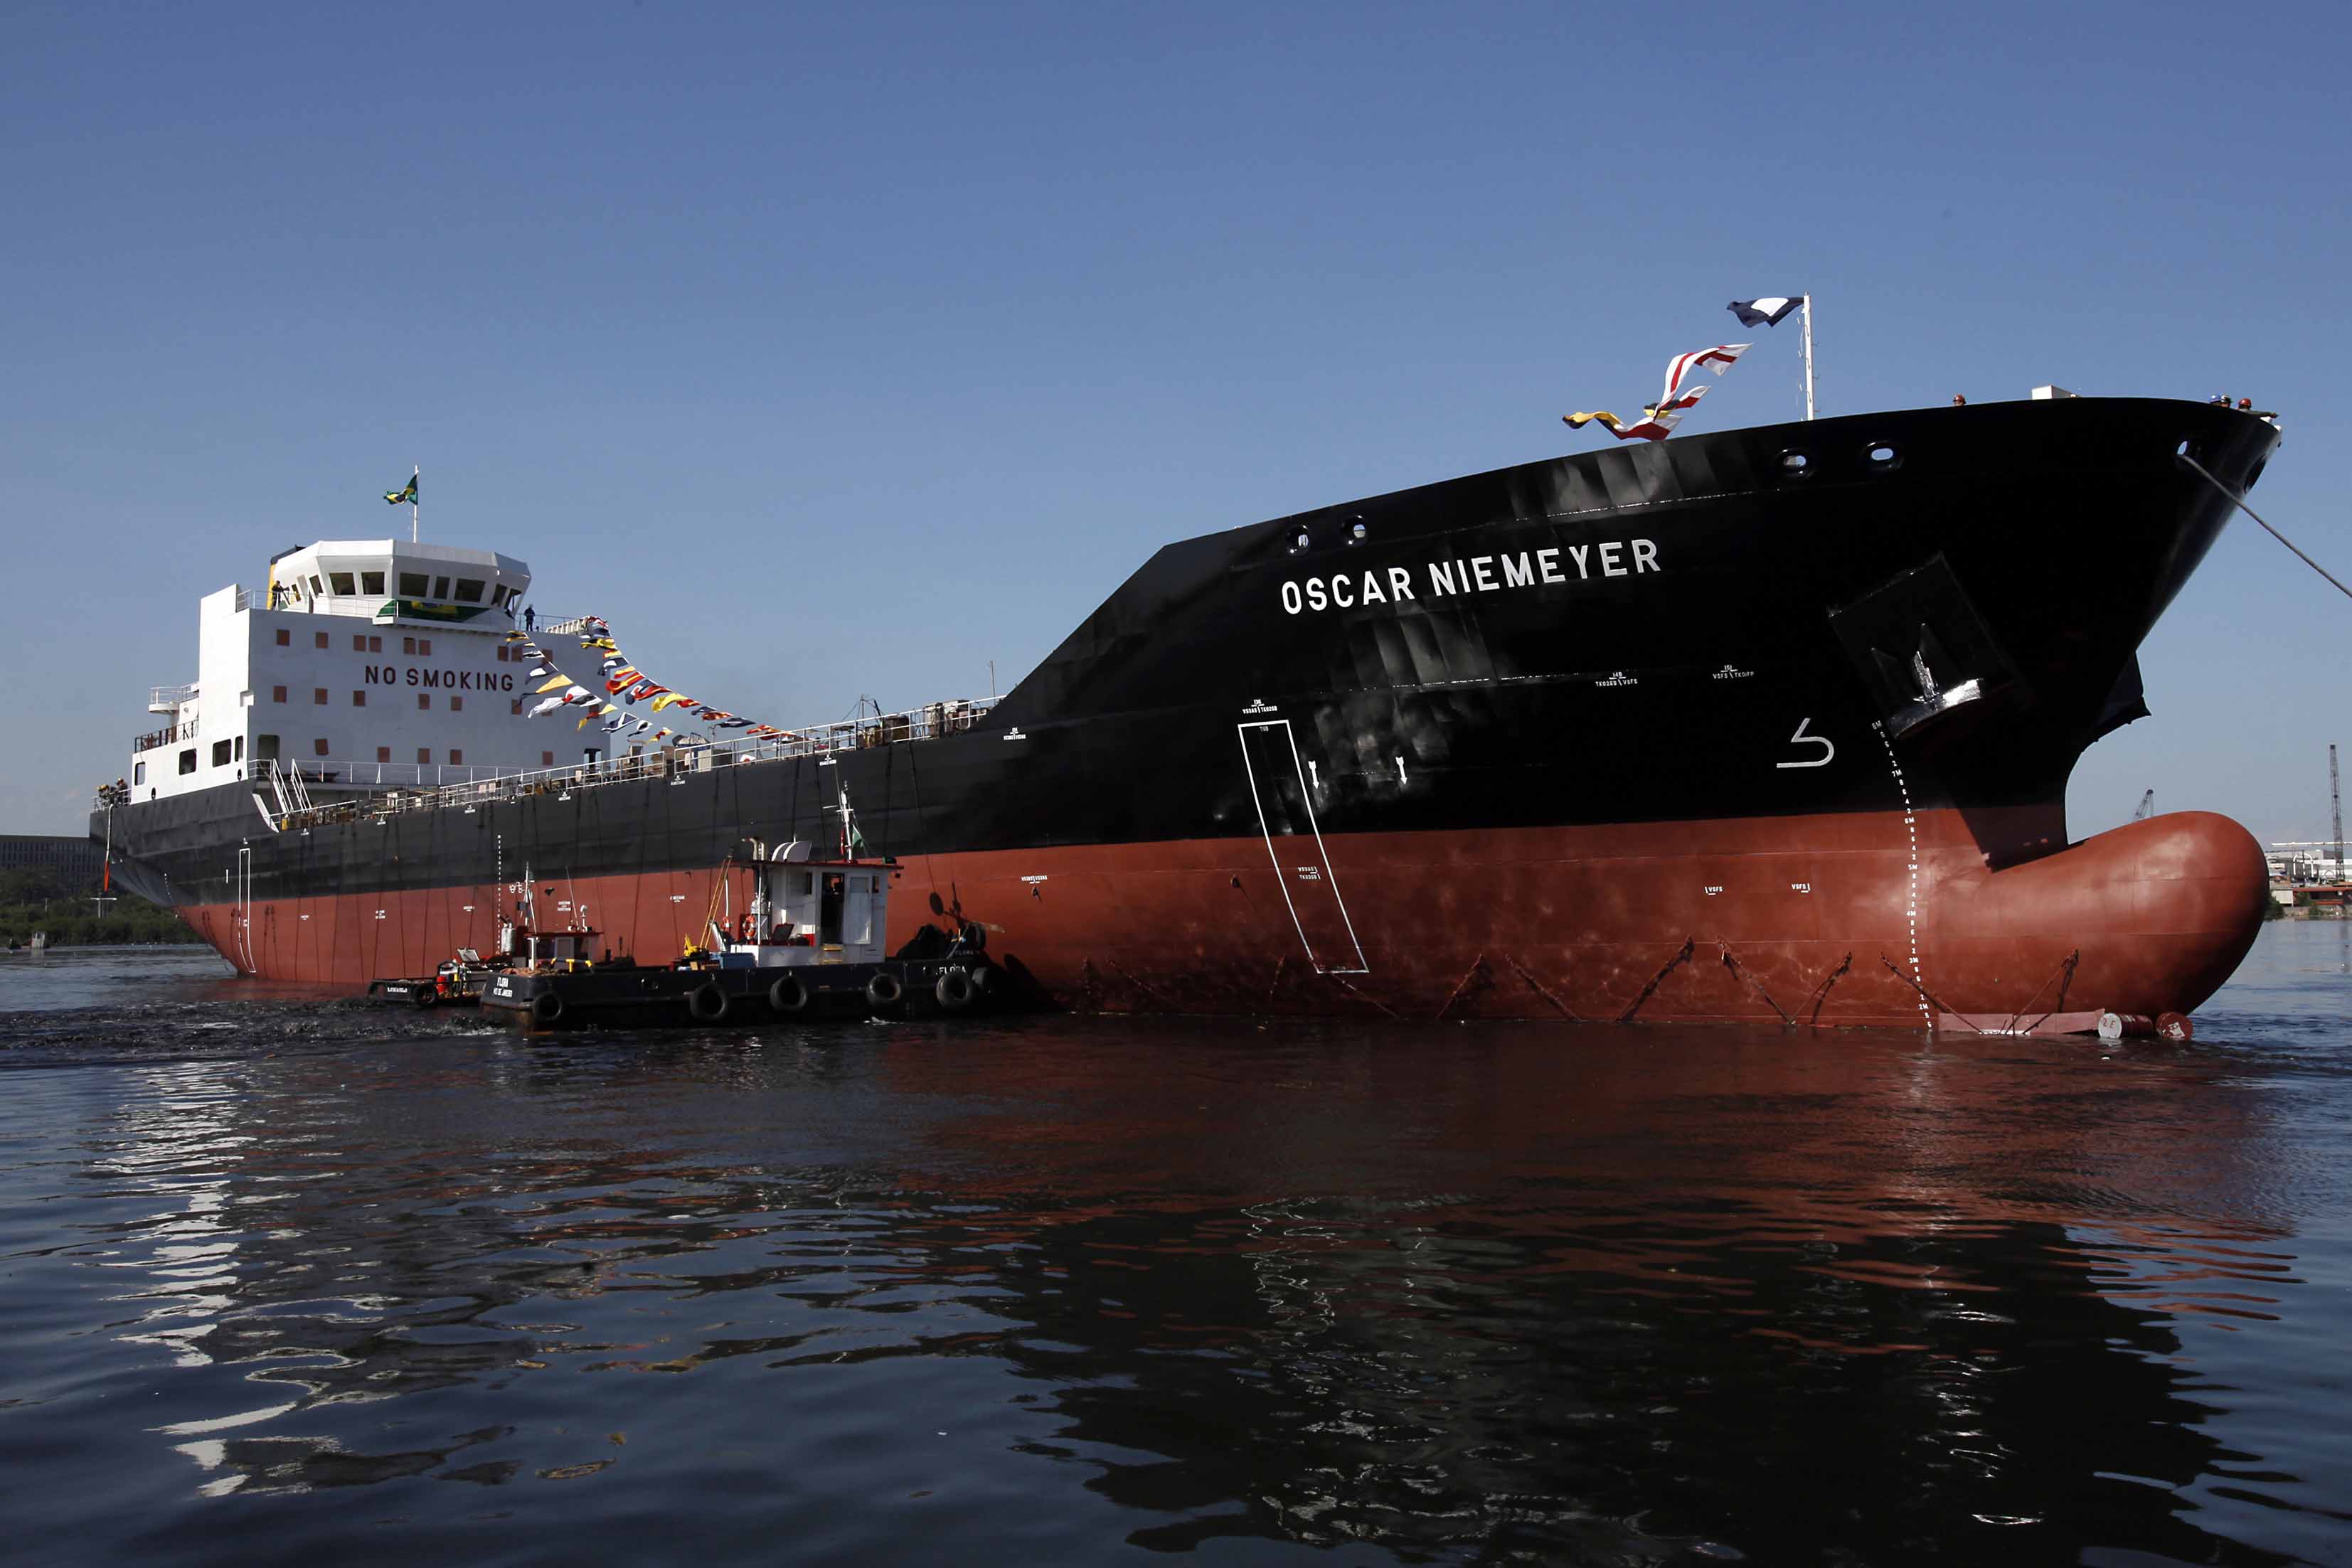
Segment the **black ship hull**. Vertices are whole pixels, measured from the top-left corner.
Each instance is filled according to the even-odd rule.
[[[2269,424],[2226,410],[2164,401],[2079,400],[1926,411],[1731,432],[1526,465],[1167,546],[972,730],[835,751],[682,771],[630,763],[562,790],[274,828],[241,785],[114,810],[118,872],[255,974],[347,983],[427,967],[458,946],[486,946],[525,866],[633,956],[658,961],[689,940],[751,840],[821,839],[845,788],[873,851],[898,858],[893,945],[924,924],[987,925],[992,954],[1065,1005],[1111,1008],[1893,1021],[2073,1010],[2185,1011],[2224,980],[2250,942],[2267,890],[2259,849],[2222,818],[2168,816],[2068,847],[2064,782],[2081,749],[2143,708],[2134,651],[2229,519],[2230,501],[2174,457],[2184,444],[2226,485],[2249,486],[2277,439]]]

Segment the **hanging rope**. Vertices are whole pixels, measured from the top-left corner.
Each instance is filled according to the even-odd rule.
[[[2179,459],[2201,476],[2233,504],[2341,592],[2352,598],[2352,591],[2253,510],[2241,495],[2221,482],[2186,452],[2178,455]]]

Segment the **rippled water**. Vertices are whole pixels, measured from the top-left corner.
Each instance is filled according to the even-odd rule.
[[[2187,1047],[1666,1028],[1281,1025],[1043,1019],[982,1025],[860,1025],[525,1043],[462,1015],[395,1012],[220,978],[208,954],[121,950],[7,960],[0,983],[0,1456],[12,1540],[56,1555],[147,1563],[680,1561],[1092,1563],[1141,1548],[1235,1562],[2271,1563],[2352,1561],[2352,989],[2335,926],[2276,925]]]

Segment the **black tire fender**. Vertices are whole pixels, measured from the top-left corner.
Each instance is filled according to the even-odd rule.
[[[532,998],[529,1010],[532,1021],[543,1027],[551,1027],[562,1020],[566,1009],[563,998],[553,990],[541,992]]]
[[[962,969],[950,968],[940,971],[936,979],[933,989],[936,1001],[944,1011],[960,1012],[971,1005],[975,993],[971,977]]]
[[[429,984],[413,988],[410,998],[413,1005],[420,1009],[427,1009],[436,1005],[436,996],[434,988]]]
[[[767,994],[770,1009],[779,1015],[795,1015],[806,1010],[811,999],[810,993],[795,975],[787,974],[779,977],[771,987]]]
[[[895,1007],[903,998],[903,987],[895,976],[887,971],[879,971],[871,977],[866,988],[866,996],[870,1007],[878,1011]]]
[[[687,1000],[689,1012],[697,1020],[708,1023],[717,1023],[724,1020],[730,1010],[730,998],[714,978],[706,982],[688,995]]]

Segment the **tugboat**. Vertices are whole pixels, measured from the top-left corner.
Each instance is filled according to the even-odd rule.
[[[896,956],[886,956],[885,938],[891,880],[900,873],[895,857],[866,857],[845,792],[837,808],[843,826],[833,853],[820,858],[813,842],[799,839],[774,847],[751,842],[751,899],[731,921],[717,903],[705,914],[703,940],[666,967],[641,966],[631,959],[590,961],[584,932],[532,937],[530,956],[490,977],[479,998],[486,1009],[506,1013],[528,1031],[589,1024],[721,1023],[825,1014],[890,1017],[913,1012],[963,1013],[995,994],[1000,976],[984,955],[984,930],[968,923],[951,938],[925,945],[919,936]],[[546,957],[538,956],[541,940],[551,942]]]
[[[380,978],[369,982],[368,996],[390,1002],[406,1002],[420,1009],[442,1005],[475,1005],[494,976],[500,972],[504,962],[485,961],[476,948],[462,947],[450,958],[443,962],[430,977]]]

